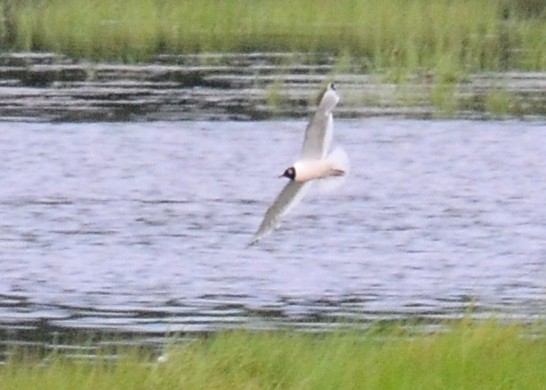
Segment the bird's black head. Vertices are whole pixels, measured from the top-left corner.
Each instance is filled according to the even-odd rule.
[[[294,180],[296,175],[296,173],[294,167],[289,167],[291,168],[286,169],[282,175],[279,177],[286,177],[290,179],[290,180]]]

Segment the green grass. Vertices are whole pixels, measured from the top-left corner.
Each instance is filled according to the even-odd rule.
[[[546,354],[546,331],[543,325],[504,325],[494,322],[473,323],[464,320],[438,333],[419,333],[417,328],[397,326],[377,327],[362,332],[345,331],[323,334],[310,334],[294,332],[223,332],[169,348],[167,362],[159,363],[141,351],[124,352],[117,362],[98,361],[94,363],[78,361],[57,356],[44,365],[28,357],[14,357],[0,369],[0,381],[2,389],[180,389],[390,389],[542,389],[546,380],[544,361]]]
[[[147,60],[159,53],[167,53],[280,51],[287,52],[321,52],[337,55],[346,63],[349,58],[358,59],[374,70],[397,69],[412,72],[418,69],[432,70],[444,81],[457,78],[460,73],[468,71],[514,69],[527,70],[546,70],[546,6],[539,0],[492,1],[488,0],[306,0],[236,0],[232,1],[212,0],[128,0],[120,1],[98,0],[6,0],[0,4],[0,10],[4,15],[0,24],[0,39],[3,47],[12,50],[54,51],[72,57],[96,60],[137,61]]]
[[[515,113],[516,110],[512,107],[514,100],[509,91],[505,89],[501,88],[490,89],[485,95],[484,100],[484,106],[486,111],[491,114],[495,116],[499,116],[506,115],[510,113]]]

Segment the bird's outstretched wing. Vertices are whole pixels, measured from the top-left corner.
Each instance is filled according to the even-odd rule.
[[[257,242],[265,235],[277,227],[280,221],[281,217],[288,213],[303,197],[311,184],[311,182],[302,183],[300,182],[290,181],[279,194],[273,203],[266,212],[262,222],[249,244],[251,245]]]
[[[306,129],[304,141],[301,153],[301,159],[320,159],[325,157],[331,143],[333,135],[333,120],[332,111],[339,101],[339,97],[336,92],[333,83],[329,83],[317,109]]]

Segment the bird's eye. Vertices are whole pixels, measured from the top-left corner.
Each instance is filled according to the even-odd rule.
[[[335,85],[334,83],[331,83],[330,86],[332,90],[336,90]]]

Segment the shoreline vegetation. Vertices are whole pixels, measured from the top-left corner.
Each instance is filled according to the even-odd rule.
[[[261,389],[267,388],[330,389],[349,389],[354,388],[383,389],[445,388],[492,389],[505,388],[542,389],[546,380],[544,357],[546,353],[546,333],[543,323],[502,323],[494,320],[476,321],[464,319],[443,326],[426,329],[409,325],[374,325],[363,331],[345,330],[323,333],[309,333],[289,331],[224,331],[170,345],[160,357],[141,347],[122,348],[107,351],[94,357],[68,357],[62,354],[52,354],[45,358],[15,350],[4,364],[0,366],[0,382],[5,389],[56,389],[63,388],[94,389],[100,388],[131,389],[199,388],[216,389],[232,388]]]
[[[465,0],[461,1],[439,0],[343,0],[335,2],[328,0],[305,0],[294,2],[290,0],[228,1],[206,0],[126,0],[119,2],[104,0],[6,0],[0,3],[0,41],[5,51],[28,51],[53,52],[77,59],[131,63],[148,61],[159,54],[274,52],[326,53],[338,57],[341,62],[357,63],[361,70],[367,72],[394,70],[405,72],[432,71],[449,81],[460,73],[509,70],[542,71],[546,69],[546,4],[541,0]]]
[[[545,115],[546,35],[546,3],[542,0],[340,0],[304,0],[296,2],[287,0],[229,1],[207,0],[125,0],[121,2],[102,0],[5,0],[0,3],[0,43],[3,50],[0,66],[0,85],[7,90],[5,101],[0,100],[0,115],[7,118],[42,117],[51,120],[125,120],[133,118],[166,119],[265,119],[277,117],[307,116],[313,104],[309,95],[328,79],[341,79],[345,84],[344,107],[350,109],[343,116],[397,115],[420,118],[501,118]],[[180,115],[178,101],[189,100],[193,107],[207,108],[193,116]],[[157,81],[172,89],[167,102],[160,101],[153,91],[163,87]],[[193,101],[195,86],[211,92],[201,101]],[[131,95],[137,85],[125,82],[139,83],[145,80],[150,88]],[[32,110],[28,111],[28,91],[21,87],[41,89],[32,95]],[[37,61],[24,59],[24,52],[45,56]],[[100,102],[99,108],[79,109],[82,103]],[[102,95],[124,97],[121,102],[103,101]],[[53,100],[38,99],[46,87]],[[119,68],[124,65],[144,67],[136,71]],[[220,112],[206,112],[213,107],[228,107]],[[167,112],[156,115],[157,107],[166,108]],[[228,93],[239,88],[237,96]],[[103,71],[109,65],[113,71]]]

